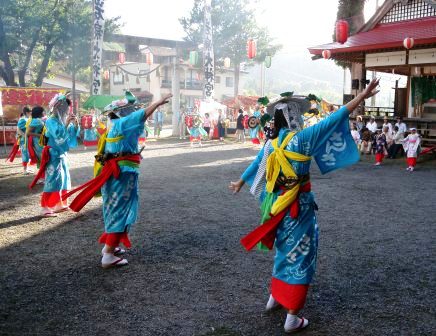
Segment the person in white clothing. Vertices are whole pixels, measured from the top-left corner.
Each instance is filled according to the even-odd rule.
[[[405,132],[406,134],[407,128],[406,124],[402,121],[402,117],[397,117],[396,119],[397,121],[395,125],[393,126],[398,126],[398,131],[399,133],[403,133],[404,136]]]
[[[378,127],[377,128],[377,124],[374,117],[372,116],[371,115],[370,120],[367,124],[366,127],[371,133],[375,133],[376,132]]]
[[[393,139],[394,143],[389,147],[388,152],[388,158],[395,159],[396,156],[403,146],[404,134],[399,132],[399,130],[398,126],[394,126]]]
[[[407,162],[408,166],[407,170],[410,171],[414,171],[414,166],[415,168],[418,154],[418,149],[420,145],[421,140],[420,135],[416,133],[416,128],[411,128],[410,131],[411,132],[403,141],[403,146],[405,151],[407,155]]]
[[[387,126],[383,126],[382,131],[385,136],[387,145],[387,149],[388,148],[393,144],[393,136],[391,132],[389,131],[389,127]]]
[[[392,135],[393,131],[393,127],[391,123],[389,122],[387,117],[384,117],[384,122],[382,126],[382,130],[383,129],[386,127],[388,127],[389,134]]]
[[[353,123],[351,126],[351,134],[357,146],[359,147],[360,143],[360,134],[357,129],[356,124]]]

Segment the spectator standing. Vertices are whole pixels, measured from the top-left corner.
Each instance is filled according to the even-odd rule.
[[[179,128],[179,139],[186,139],[186,125],[185,120],[186,116],[186,112],[185,108],[183,108],[180,110],[178,122]]]
[[[384,129],[384,127],[388,127],[388,131],[391,136],[393,132],[393,128],[391,123],[389,122],[387,117],[384,117],[384,122],[382,126],[382,129]]]
[[[154,136],[158,138],[160,137],[160,134],[162,130],[164,117],[161,107],[157,107],[159,108],[154,112]]]
[[[237,128],[236,133],[237,137],[237,141],[245,143],[244,124],[244,119],[243,110],[241,109],[239,109],[239,114],[237,120]]]
[[[207,137],[210,138],[211,138],[210,132],[211,128],[211,121],[209,113],[205,113],[205,115],[203,121],[203,127],[204,129],[207,133]]]
[[[398,126],[394,126],[393,137],[393,144],[389,147],[388,152],[388,158],[395,159],[397,154],[401,150],[403,146],[404,134],[399,132],[399,130]]]
[[[220,142],[224,142],[225,130],[225,117],[221,109],[218,110],[219,115],[218,116],[217,125],[218,129],[219,137]]]

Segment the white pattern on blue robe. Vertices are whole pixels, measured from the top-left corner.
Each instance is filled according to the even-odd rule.
[[[310,284],[315,273],[318,243],[318,227],[315,212],[316,205],[312,191],[299,194],[299,201],[300,209],[298,218],[292,219],[288,212],[278,226],[275,243],[276,252],[272,276],[289,284]],[[344,106],[329,117],[315,125],[304,129],[296,134],[285,148],[285,150],[314,157],[320,169],[323,174],[353,164],[359,160],[359,154],[349,129],[349,111]],[[264,149],[262,148],[257,157],[246,170],[241,177],[245,182],[252,185],[262,159]],[[311,162],[300,162],[289,160],[298,176],[309,174]],[[281,129],[279,133],[279,145],[290,132],[290,129]],[[275,191],[273,199],[275,201],[281,191]],[[266,191],[264,190],[259,200],[263,201]],[[270,154],[275,150],[270,145]]]

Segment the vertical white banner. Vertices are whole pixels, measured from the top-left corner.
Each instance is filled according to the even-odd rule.
[[[214,56],[212,34],[211,9],[211,0],[205,0],[204,15],[204,47],[203,51],[204,69],[204,78],[205,82],[204,87],[204,99],[213,99],[214,93]]]
[[[92,60],[92,82],[91,91],[92,95],[97,95],[101,94],[102,81],[101,77],[102,71],[102,49],[103,45],[104,25],[105,20],[104,17],[104,4],[105,0],[93,0],[93,37]]]

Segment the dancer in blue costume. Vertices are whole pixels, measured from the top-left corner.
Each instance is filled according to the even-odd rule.
[[[34,172],[28,167],[30,160],[27,144],[26,129],[28,122],[30,122],[29,118],[31,117],[31,111],[28,107],[24,107],[17,124],[17,139],[21,153],[22,158],[23,174],[29,174]]]
[[[101,189],[103,200],[103,212],[105,231],[99,239],[100,243],[104,243],[102,262],[102,267],[122,266],[128,263],[126,259],[119,258],[114,255],[124,251],[118,246],[121,242],[127,247],[131,246],[128,236],[131,227],[136,221],[138,213],[138,174],[139,163],[126,160],[117,161],[120,171],[119,178],[110,177]],[[130,108],[128,107],[137,101],[131,94],[127,94],[127,109],[118,109],[117,102],[105,109],[110,111],[109,116],[111,120],[108,131],[104,151],[106,158],[114,158],[138,154],[138,140],[144,129],[145,121],[157,108],[167,103],[172,96],[171,93],[145,109],[135,110],[134,105]]]
[[[40,106],[36,106],[32,108],[31,116],[32,114],[32,119],[27,127],[26,134],[34,152],[37,158],[38,168],[40,163],[43,147],[40,141],[41,135],[45,124],[43,120],[44,113],[44,109]],[[33,139],[30,142],[30,136]],[[30,147],[29,150],[30,152]]]
[[[43,133],[45,138],[46,145],[42,152],[41,163],[39,172],[30,186],[32,188],[39,179],[45,177],[45,182],[41,200],[42,214],[45,216],[55,216],[55,213],[68,210],[67,200],[63,200],[62,196],[66,194],[71,188],[71,184],[67,154],[67,152],[77,144],[76,138],[78,126],[77,118],[73,115],[68,114],[70,102],[64,95],[58,94],[52,100],[49,105],[51,111],[51,115],[46,121]]]
[[[260,144],[260,133],[259,135],[260,129],[260,120],[261,116],[260,107],[258,106],[256,106],[256,110],[254,112],[252,116],[256,118],[257,118],[258,122],[257,126],[253,128],[250,128],[250,137],[253,143],[256,144]]]
[[[169,94],[145,109],[136,104],[136,99],[130,92],[126,92],[126,98],[112,103],[104,109],[111,121],[106,132],[101,138],[98,147],[98,153],[96,157],[95,178],[70,192],[67,196],[83,189],[70,205],[71,209],[79,212],[101,188],[103,203],[104,233],[99,237],[99,242],[105,244],[102,250],[102,267],[106,268],[128,264],[127,260],[116,256],[125,252],[119,247],[120,243],[129,248],[131,244],[128,235],[131,227],[136,221],[138,213],[138,171],[141,158],[138,148],[138,140],[144,129],[144,124],[146,120],[158,107],[167,103],[173,95]]]
[[[287,310],[287,316],[284,328],[286,332],[293,332],[308,326],[308,320],[297,316],[304,305],[308,288],[315,273],[318,242],[318,228],[315,214],[316,206],[310,185],[309,170],[312,156],[323,174],[353,164],[359,160],[359,154],[349,129],[349,115],[361,102],[377,93],[378,80],[373,80],[361,94],[329,117],[314,126],[301,130],[301,113],[304,113],[303,103],[296,98],[286,98],[273,105],[274,117],[272,139],[267,142],[253,162],[242,175],[239,181],[230,183],[229,188],[236,194],[246,182],[251,185],[251,191],[261,203],[262,219],[263,224],[241,240],[242,244],[249,250],[259,242],[271,249],[274,244],[276,251],[271,286],[271,294],[266,307],[267,311],[280,306]]]

